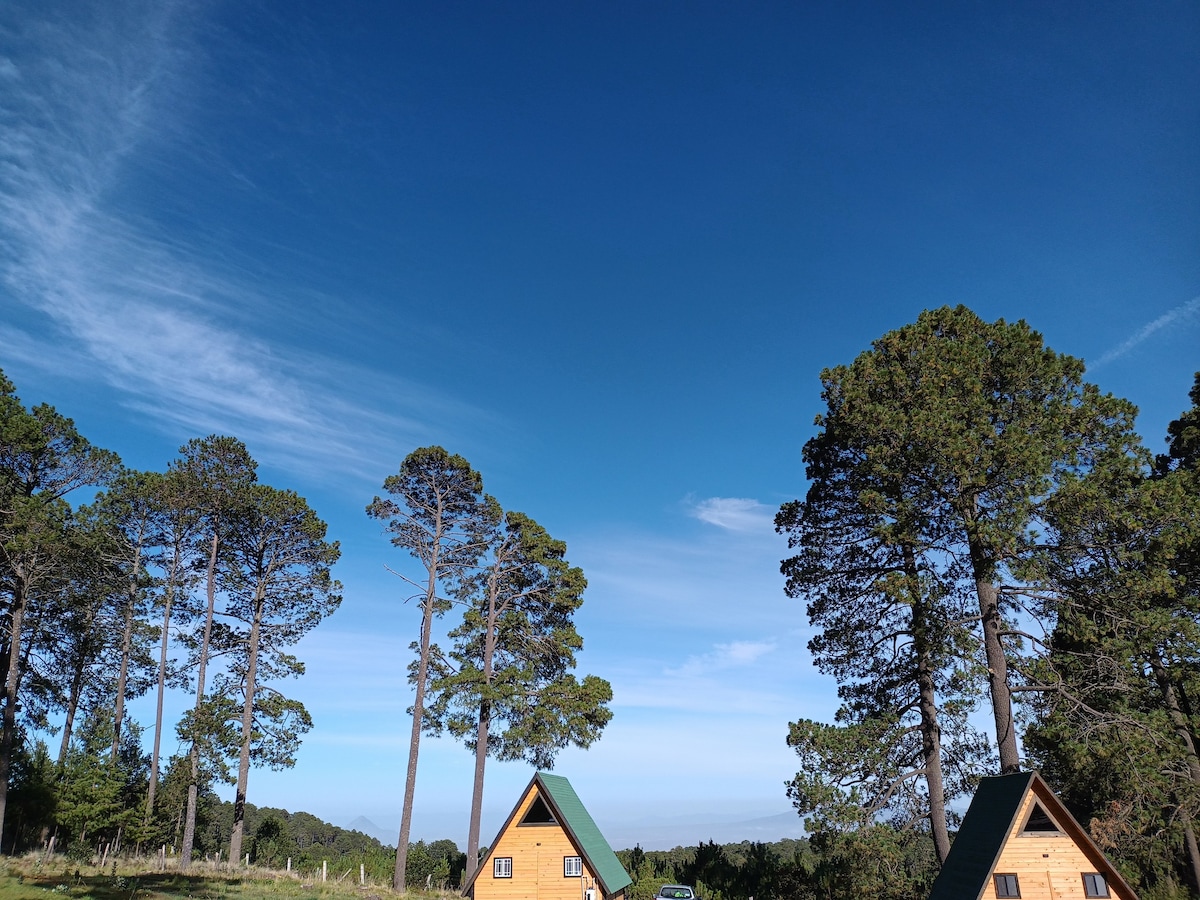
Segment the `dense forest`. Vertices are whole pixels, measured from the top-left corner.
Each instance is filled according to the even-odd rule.
[[[634,881],[627,890],[628,900],[651,900],[663,884],[692,884],[704,900],[741,900],[777,898],[845,900],[862,897],[924,897],[938,871],[933,845],[928,835],[915,831],[902,832],[886,826],[875,826],[851,838],[826,833],[806,839],[786,839],[775,843],[749,842],[722,845],[709,841],[690,847],[677,847],[668,851],[621,850],[616,853]]]

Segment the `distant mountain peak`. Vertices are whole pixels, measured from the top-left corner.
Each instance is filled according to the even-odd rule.
[[[396,846],[396,836],[385,829],[377,825],[365,816],[358,816],[345,826],[346,830],[357,831],[374,838],[386,846]]]

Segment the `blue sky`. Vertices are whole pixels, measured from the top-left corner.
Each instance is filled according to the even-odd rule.
[[[161,469],[187,438],[223,431],[246,440],[267,482],[304,493],[343,545],[344,607],[300,647],[310,673],[292,687],[317,720],[293,771],[251,773],[250,802],[308,810],[340,824],[364,814],[390,832],[398,822],[408,728],[403,663],[419,619],[384,566],[407,566],[361,510],[411,448],[437,442],[469,458],[503,506],[527,512],[563,540],[591,582],[578,623],[587,644],[579,667],[613,682],[615,720],[591,751],[563,753],[559,764],[616,845],[695,843],[709,824],[786,813],[783,783],[795,770],[783,741],[789,719],[830,715],[834,687],[811,669],[802,606],[783,597],[773,510],[806,489],[799,454],[819,407],[818,374],[929,307],[965,302],[986,318],[1028,319],[1055,349],[1085,358],[1092,380],[1140,405],[1142,433],[1156,450],[1200,363],[1200,9],[1194,3],[894,4],[131,2],[16,2],[0,8],[0,363],[27,403],[50,401],[131,466]],[[465,838],[472,759],[449,741],[423,742],[413,835]],[[492,833],[530,775],[523,766],[491,764],[483,830]]]

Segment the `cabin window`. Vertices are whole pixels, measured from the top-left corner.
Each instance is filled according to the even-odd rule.
[[[1082,875],[1085,891],[1085,896],[1089,898],[1108,898],[1110,895],[1104,875],[1097,873],[1083,873]]]
[[[1060,829],[1040,804],[1035,802],[1022,830],[1022,834],[1028,835],[1060,833]]]
[[[519,825],[532,825],[557,824],[553,815],[545,802],[539,794],[535,799],[526,814],[521,821]]]
[[[995,892],[997,898],[1021,898],[1019,887],[1018,878],[1016,874],[994,874],[994,880]]]
[[[494,860],[494,878],[512,878],[512,857],[496,857]]]
[[[564,877],[582,877],[582,861],[580,856],[566,856],[564,859]],[[1108,895],[1099,895],[1103,897]]]

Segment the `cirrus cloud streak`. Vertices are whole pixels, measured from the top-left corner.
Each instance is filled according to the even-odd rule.
[[[197,27],[191,3],[127,0],[91,8],[25,7],[0,25],[18,51],[0,59],[0,298],[12,310],[0,332],[6,351],[0,365],[16,362],[110,385],[130,412],[149,414],[156,427],[174,434],[234,433],[264,452],[268,460],[302,471],[370,479],[403,449],[492,417],[418,383],[322,358],[272,338],[271,315],[305,315],[290,306],[287,282],[254,278],[226,262],[220,244],[204,249],[168,239],[154,219],[130,213],[126,193],[130,174],[157,156],[170,158],[187,142],[189,89],[202,56],[192,36]],[[248,309],[260,311],[258,333],[244,327]],[[347,400],[346,385],[355,385],[355,401]]]

